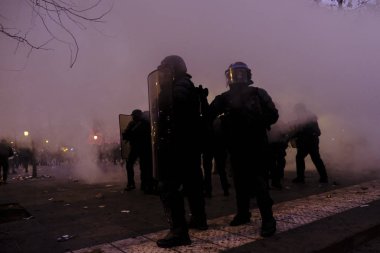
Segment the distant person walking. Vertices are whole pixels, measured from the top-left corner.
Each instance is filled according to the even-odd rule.
[[[21,147],[18,149],[19,159],[20,163],[26,174],[27,173],[28,173],[29,164],[32,164],[34,159],[33,157],[34,155],[31,149],[27,147]]]
[[[315,166],[320,176],[319,181],[321,183],[328,183],[328,178],[326,170],[325,165],[320,156],[319,149],[319,137],[321,133],[316,115],[306,109],[306,107],[303,103],[299,103],[294,106],[294,111],[297,117],[296,123],[293,123],[293,132],[292,137],[295,141],[297,150],[296,159],[296,165],[297,177],[293,179],[292,183],[305,183],[305,160],[304,160],[307,155],[310,155],[311,159]]]
[[[9,163],[8,159],[14,155],[14,153],[11,146],[9,144],[5,139],[2,139],[0,142],[0,169],[2,173],[2,183],[7,184],[8,173],[9,169]]]
[[[264,89],[252,86],[251,71],[245,63],[241,62],[236,62],[228,67],[225,73],[229,90],[215,97],[210,106],[210,119],[212,120],[219,115],[225,115],[222,122],[227,145],[231,161],[231,165],[236,193],[237,213],[230,223],[231,226],[237,226],[250,222],[251,215],[250,210],[250,199],[253,194],[256,198],[262,219],[261,236],[266,237],[273,235],[276,230],[276,221],[273,216],[272,209],[273,202],[269,193],[267,160],[267,148],[268,144],[267,131],[278,119],[278,112],[270,96]]]

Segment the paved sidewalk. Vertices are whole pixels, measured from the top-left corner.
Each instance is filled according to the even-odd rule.
[[[252,210],[252,221],[250,224],[234,227],[227,226],[233,215],[226,216],[210,220],[209,222],[210,228],[206,231],[190,231],[193,241],[192,245],[177,247],[170,249],[163,249],[157,248],[155,241],[167,233],[167,229],[155,233],[151,233],[136,237],[95,246],[75,251],[72,253],[79,253],[102,252],[109,253],[142,252],[219,252],[223,251],[234,252],[252,252],[255,247],[254,252],[272,252],[272,250],[278,252],[313,252],[317,251],[338,252],[343,249],[351,236],[361,232],[346,226],[344,229],[350,233],[342,234],[338,227],[339,234],[332,235],[330,230],[332,227],[335,234],[337,232],[337,228],[333,226],[304,234],[305,240],[317,235],[314,241],[310,240],[305,241],[298,237],[296,242],[279,245],[271,241],[278,241],[278,237],[283,233],[312,223],[327,222],[323,220],[328,217],[335,217],[333,223],[341,223],[341,219],[337,215],[354,208],[367,208],[372,202],[380,200],[380,181],[374,181],[368,182],[323,193],[274,205],[274,212],[277,222],[277,236],[265,239],[266,243],[259,245],[251,244],[254,242],[262,239],[259,234],[260,226],[260,215],[257,208]],[[373,229],[377,229],[380,220],[371,220],[378,223],[373,225]]]
[[[152,252],[162,252],[153,242],[168,228],[159,197],[154,195],[145,195],[139,189],[129,192],[124,192],[126,177],[124,167],[106,167],[103,180],[94,184],[73,177],[69,167],[38,167],[39,178],[31,179],[21,171],[16,175],[10,175],[9,185],[0,185],[0,253],[68,252],[85,251],[101,247],[123,252],[133,244],[136,251],[140,245],[151,245]],[[295,177],[295,170],[286,170],[284,186],[282,191],[270,191],[275,203],[275,214],[279,222],[279,231],[275,236],[263,240],[257,235],[260,223],[256,207],[256,201],[250,201],[254,216],[250,225],[238,227],[235,232],[227,225],[235,211],[236,207],[233,187],[229,197],[223,196],[218,176],[213,174],[213,197],[206,199],[206,210],[211,226],[210,230],[201,232],[192,231],[194,245],[185,249],[191,252],[207,244],[206,250],[243,250],[247,247],[252,248],[259,252],[271,252],[264,249],[271,247],[280,253],[282,248],[292,247],[296,248],[300,245],[311,245],[316,242],[330,231],[338,231],[330,228],[341,227],[348,231],[357,228],[362,231],[361,226],[353,224],[375,212],[380,213],[380,207],[371,203],[367,207],[362,201],[369,202],[377,190],[370,186],[360,186],[364,189],[350,188],[376,178],[376,173],[349,173],[345,170],[329,170],[331,183],[323,186],[318,185],[318,176],[315,170],[307,170],[306,185],[293,185],[290,180]],[[324,210],[326,216],[309,210],[317,202],[325,203],[318,209]],[[333,207],[333,211],[327,209],[327,204],[332,203],[349,203],[353,205]],[[343,221],[342,215],[357,210],[359,214]],[[347,193],[346,200],[336,201],[342,193]],[[368,226],[379,223],[374,217]],[[315,226],[319,224],[324,230],[322,234]],[[358,202],[353,202],[351,198],[360,196]],[[124,245],[113,246],[117,242]],[[68,239],[58,242],[59,238]],[[333,223],[325,227],[328,221]],[[170,252],[178,252],[177,248]],[[335,234],[333,238],[338,238]]]

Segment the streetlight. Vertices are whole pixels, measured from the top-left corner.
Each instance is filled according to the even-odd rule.
[[[25,137],[29,136],[29,131],[24,131],[24,135]]]

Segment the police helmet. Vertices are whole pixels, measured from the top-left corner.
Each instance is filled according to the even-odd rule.
[[[232,86],[236,84],[246,84],[248,85],[253,84],[251,71],[248,67],[244,62],[236,62],[232,64],[231,64],[225,72],[226,79],[227,81],[227,85],[231,87]]]
[[[143,115],[143,112],[141,110],[137,109],[133,110],[131,114],[133,119],[136,120],[140,119]]]
[[[170,70],[174,75],[176,77],[185,75],[187,72],[187,68],[185,62],[180,56],[176,55],[172,55],[165,57],[161,62],[161,63],[158,67],[159,71],[161,69],[170,69]]]

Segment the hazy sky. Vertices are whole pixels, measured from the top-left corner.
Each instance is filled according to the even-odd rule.
[[[302,101],[319,116],[322,133],[321,149],[332,154],[347,144],[351,144],[367,155],[373,153],[377,155],[380,138],[378,127],[380,123],[379,102],[380,88],[380,35],[379,31],[380,11],[370,8],[362,8],[352,11],[345,11],[321,7],[310,0],[220,0],[200,1],[159,0],[113,1],[104,0],[105,8],[113,3],[112,11],[104,18],[104,23],[90,24],[82,31],[73,27],[80,49],[78,59],[70,69],[70,53],[65,44],[54,42],[48,45],[52,50],[33,51],[28,58],[26,50],[21,47],[16,51],[16,43],[0,34],[0,98],[1,134],[17,136],[25,129],[49,129],[48,135],[58,136],[69,139],[75,137],[75,133],[84,129],[89,132],[95,121],[104,128],[109,136],[118,136],[118,113],[128,114],[135,108],[148,109],[146,74],[156,68],[164,57],[171,54],[178,54],[184,58],[195,83],[210,88],[210,102],[214,96],[226,90],[224,71],[234,61],[244,61],[252,68],[254,84],[266,89],[280,108],[285,121],[294,104]],[[0,4],[1,18],[32,28],[31,20],[23,0],[2,0]],[[41,29],[33,28],[29,33],[32,38],[43,40],[46,36]]]

